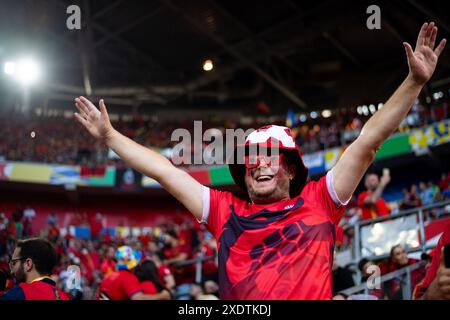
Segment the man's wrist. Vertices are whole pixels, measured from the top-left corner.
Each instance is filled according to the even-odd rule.
[[[409,73],[405,80],[405,82],[408,86],[414,90],[418,90],[420,92],[426,83],[427,81],[418,80],[418,79],[414,77],[411,73]]]
[[[109,146],[109,144],[113,138],[117,135],[118,132],[113,128],[111,128],[111,130],[104,136],[102,140],[103,140],[103,142]]]

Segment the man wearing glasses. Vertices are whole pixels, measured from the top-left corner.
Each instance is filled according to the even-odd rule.
[[[437,28],[433,22],[422,25],[414,51],[408,43],[404,43],[410,73],[385,105],[366,122],[359,137],[347,148],[335,166],[317,182],[307,180],[308,172],[303,163],[300,152],[288,128],[276,126],[267,126],[254,131],[247,137],[244,147],[250,150],[254,147],[273,149],[272,141],[280,150],[279,154],[252,155],[246,152],[229,165],[230,172],[235,182],[247,192],[247,199],[241,199],[228,192],[221,192],[202,185],[186,172],[176,167],[165,157],[137,143],[118,132],[111,124],[104,101],[99,102],[100,111],[91,101],[83,97],[75,98],[75,104],[78,110],[75,116],[91,135],[102,141],[134,169],[155,180],[178,200],[201,222],[205,223],[218,242],[220,298],[225,299],[332,299],[332,269],[335,234],[335,226],[339,221],[346,205],[382,144],[398,127],[407,114],[426,82],[431,78],[446,41],[442,40],[436,47]]]
[[[16,245],[14,252],[9,262],[11,273],[16,278],[16,285],[5,293],[0,300],[71,300],[68,294],[56,288],[56,284],[50,277],[57,262],[57,254],[50,242],[46,240],[37,238],[31,238],[24,240],[19,240]]]

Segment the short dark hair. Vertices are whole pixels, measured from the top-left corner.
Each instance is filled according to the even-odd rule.
[[[358,267],[361,272],[363,272],[363,269],[365,265],[369,262],[370,262],[367,258],[363,258],[363,260],[362,258],[358,264]]]
[[[20,254],[21,258],[25,259],[28,258],[32,259],[34,265],[38,273],[42,275],[50,275],[52,272],[57,262],[57,254],[54,248],[51,243],[47,240],[39,238],[28,238],[30,239],[19,240],[16,245],[16,247],[21,249]]]

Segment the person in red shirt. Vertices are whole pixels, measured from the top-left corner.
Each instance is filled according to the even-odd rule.
[[[375,219],[375,218],[389,215],[390,211],[382,197],[382,193],[387,184],[390,182],[390,178],[389,171],[385,169],[380,180],[376,174],[372,173],[365,176],[365,186],[367,191],[360,193],[358,197],[358,205],[362,210],[362,215],[361,219],[363,220]]]
[[[445,266],[443,250],[444,245],[450,244],[450,228],[447,228],[441,237],[436,247],[431,254],[432,258],[431,264],[424,279],[415,288],[413,294],[413,299],[434,300],[450,300],[450,269]]]
[[[439,56],[446,45],[443,39],[435,49],[437,29],[432,22],[423,25],[419,33],[415,51],[408,43],[404,43],[410,73],[390,99],[365,124],[356,140],[346,149],[334,167],[318,181],[307,181],[308,171],[303,162],[300,150],[288,128],[274,125],[266,126],[250,133],[245,139],[244,145],[234,148],[234,155],[228,164],[232,178],[246,193],[246,198],[238,197],[229,192],[223,192],[205,187],[185,171],[175,166],[164,156],[135,142],[117,131],[112,125],[103,99],[99,101],[100,110],[90,101],[84,97],[75,98],[75,105],[78,111],[75,115],[76,120],[94,137],[103,142],[117,154],[127,165],[158,182],[190,211],[199,222],[206,224],[218,243],[220,298],[225,299],[332,299],[332,274],[335,228],[348,202],[382,144],[402,122],[422,89],[434,72]],[[242,130],[241,135],[236,131],[238,142],[247,134]],[[182,135],[182,143],[189,139]],[[174,155],[173,160],[182,159]]]
[[[141,284],[144,294],[152,294],[152,295],[160,293],[158,300],[169,300],[172,298],[169,290],[162,285],[160,281],[157,267],[155,263],[151,260],[147,260],[142,261],[135,269],[134,272]]]
[[[103,275],[106,276],[110,273],[116,270],[116,265],[114,257],[115,253],[114,251],[114,247],[109,246],[106,255],[101,264],[101,265],[100,269]]]
[[[16,285],[6,292],[0,299],[1,300],[70,300],[70,296],[56,287],[56,284],[50,277],[57,262],[57,255],[51,243],[47,240],[36,238],[31,238],[24,240],[19,240],[9,263],[11,274],[16,278]]]
[[[216,256],[217,252],[217,247],[213,237],[210,232],[206,231],[204,234],[204,238],[198,251],[198,254],[202,254],[204,258],[211,258]],[[218,270],[215,257],[214,259],[210,259],[203,261],[202,266],[202,281],[203,283],[210,280],[218,282]]]
[[[90,220],[89,226],[90,224],[91,238],[94,240],[100,240],[101,238],[101,232],[103,227],[102,222],[102,217],[100,213],[96,213],[94,218]]]
[[[117,271],[111,273],[105,277],[99,286],[99,290],[98,299],[105,300],[158,300],[161,296],[161,294],[145,294],[141,283],[133,272],[135,268],[138,264],[141,257],[140,253],[127,246],[123,246],[118,248],[116,252],[117,266]]]
[[[450,172],[448,175],[444,173],[441,176],[441,178],[438,185],[441,192],[446,191],[448,189],[450,182]]]
[[[386,264],[382,265],[381,270],[381,274],[384,275],[396,271],[400,269],[408,266],[413,265],[419,262],[418,260],[408,258],[406,250],[404,246],[400,245],[396,245],[391,248],[390,256],[390,260]],[[401,284],[402,279],[395,278],[390,281],[384,284],[384,295],[393,300],[403,300]],[[415,286],[424,278],[425,274],[425,268],[421,267],[411,272],[411,290],[414,290]]]

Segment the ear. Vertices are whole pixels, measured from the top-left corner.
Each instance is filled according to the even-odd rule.
[[[34,265],[32,260],[29,258],[28,257],[25,261],[24,266],[25,266],[25,270],[26,272],[30,272],[33,268]]]
[[[297,172],[297,168],[294,164],[290,164],[289,167],[289,179],[291,180],[296,176]]]

